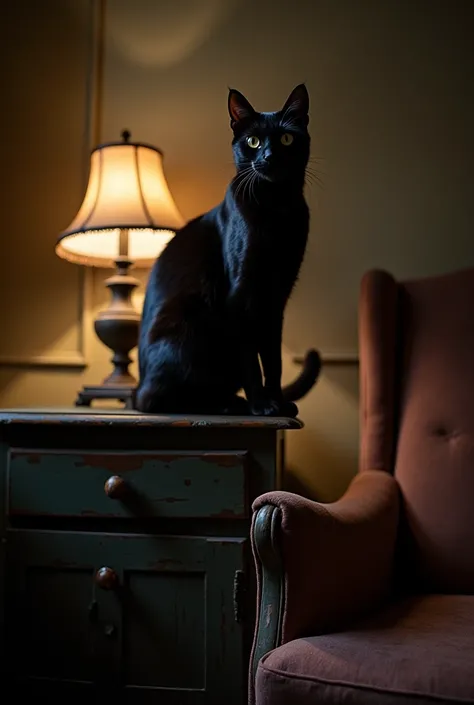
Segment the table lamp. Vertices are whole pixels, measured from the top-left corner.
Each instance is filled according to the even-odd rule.
[[[171,195],[163,170],[163,153],[158,149],[147,144],[131,143],[129,131],[122,131],[122,142],[103,144],[92,150],[88,184],[82,205],[69,227],[60,234],[56,246],[57,255],[69,261],[83,265],[107,268],[115,266],[115,274],[104,281],[111,292],[109,307],[100,313],[95,321],[95,331],[100,340],[113,351],[113,370],[100,385],[83,387],[76,400],[76,406],[89,406],[94,399],[116,399],[124,402],[126,407],[131,408],[137,380],[129,373],[130,352],[137,344],[141,316],[133,307],[131,295],[140,282],[129,274],[130,266],[149,268],[175,233],[185,223]]]

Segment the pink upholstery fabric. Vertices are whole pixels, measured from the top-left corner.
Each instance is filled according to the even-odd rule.
[[[412,589],[474,594],[474,553],[465,547],[474,545],[474,522],[471,517],[474,494],[474,269],[467,269],[450,274],[399,283],[387,272],[371,271],[363,277],[360,296],[361,416],[361,441],[360,468],[379,468],[394,472],[402,493],[405,525],[400,535],[404,537],[402,570],[411,576]]]
[[[395,470],[395,475],[402,492],[409,539],[404,550],[411,549],[411,564],[420,580],[422,590],[474,594],[474,269],[402,284],[401,289],[399,318],[402,322],[400,360],[399,434]]]
[[[283,493],[271,493],[255,500],[254,509],[270,503],[280,507],[282,514],[281,548],[285,582],[282,646],[265,656],[259,664],[255,690],[256,705],[337,705],[474,703],[474,268],[452,274],[399,283],[387,272],[371,271],[363,277],[360,300],[361,470],[344,497],[333,505],[323,505]],[[417,596],[400,603],[396,590],[391,593],[392,607],[380,613],[381,601],[389,595],[391,577],[397,577],[392,586]],[[375,615],[355,627],[350,623],[371,612]]]
[[[360,470],[375,469],[392,470],[395,432],[395,404],[396,384],[395,380],[399,291],[397,283],[391,275],[382,271],[371,271],[364,276],[361,283],[359,315],[360,379],[360,422],[361,432],[359,462]]]
[[[398,490],[395,480],[387,473],[376,471],[366,471],[356,475],[342,500],[332,504],[321,504],[287,492],[274,492],[263,495],[254,502],[253,510],[270,503],[282,510],[281,552],[286,575],[285,594],[285,611],[282,629],[284,642],[305,634],[321,633],[374,606],[387,596],[391,581],[398,520]]]
[[[432,595],[406,600],[343,632],[295,640],[269,653],[261,660],[257,674],[256,705],[333,705],[340,703],[346,705],[426,705],[458,703],[474,703],[474,597]]]

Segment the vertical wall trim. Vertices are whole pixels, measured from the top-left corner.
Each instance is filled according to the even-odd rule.
[[[84,169],[84,192],[86,188],[89,175],[91,150],[101,142],[102,136],[104,72],[105,56],[106,7],[106,0],[91,0],[91,23],[87,94],[87,98],[85,118],[84,155],[85,162]],[[92,268],[80,265],[81,287],[81,293],[80,300],[82,325],[81,334],[82,353],[85,361],[90,359],[94,341],[93,336],[93,317],[92,313],[93,299],[93,273]]]
[[[100,139],[102,124],[102,117],[105,29],[106,0],[89,0],[88,62],[85,68],[86,94],[84,109],[83,156],[81,168],[83,176],[83,189],[87,187],[90,163],[90,150]],[[88,353],[91,349],[93,323],[91,314],[92,294],[92,275],[90,268],[80,267],[78,274],[78,298],[77,307],[78,343],[77,350],[60,352],[52,354],[0,356],[0,366],[36,368],[83,368],[87,366]]]
[[[93,0],[95,5],[95,10],[93,40],[93,46],[91,52],[91,79],[92,83],[90,92],[91,102],[89,117],[90,138],[93,142],[90,147],[95,146],[102,141],[103,111],[104,78],[105,58],[106,11],[106,0]]]

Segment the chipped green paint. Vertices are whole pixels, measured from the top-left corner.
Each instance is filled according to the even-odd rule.
[[[219,453],[180,452],[163,454],[138,452],[134,453],[99,453],[59,452],[15,449],[10,453],[9,468],[9,495],[7,512],[12,515],[131,517],[135,516],[162,517],[194,517],[245,518],[248,510],[245,503],[246,471],[246,454],[237,452]],[[112,499],[105,492],[104,486],[110,476],[118,475],[127,483],[122,499]]]
[[[28,531],[13,531],[9,537],[9,552],[12,556],[12,584],[18,593],[12,604],[10,654],[15,664],[34,684],[41,679],[49,680],[52,694],[57,686],[82,680],[92,688],[97,677],[95,660],[101,652],[106,651],[104,667],[117,674],[117,678],[130,693],[130,702],[139,701],[144,693],[162,703],[180,703],[184,705],[218,702],[224,677],[230,684],[235,677],[235,670],[243,670],[242,628],[234,620],[233,585],[236,569],[244,569],[245,538],[223,544],[205,538],[83,533],[75,536],[74,543],[66,532],[36,531],[33,537]],[[116,590],[106,591],[94,588],[94,575],[102,566],[111,566],[119,578]],[[236,683],[238,698],[226,702],[243,702],[244,688],[242,683]],[[105,640],[107,626],[115,627],[108,635],[116,633],[118,638],[112,641]],[[91,602],[95,603],[95,619],[88,619]]]
[[[5,612],[5,658],[2,664],[4,690],[8,692],[11,677],[16,675],[15,692],[19,697],[24,686],[48,702],[110,698],[133,705],[155,702],[166,705],[246,705],[248,671],[256,602],[255,576],[249,538],[252,500],[260,494],[278,487],[282,465],[282,429],[301,427],[295,420],[210,417],[156,417],[119,412],[44,410],[1,411],[0,415],[0,616]],[[117,577],[112,589],[102,589],[95,576],[101,568],[109,568]]]

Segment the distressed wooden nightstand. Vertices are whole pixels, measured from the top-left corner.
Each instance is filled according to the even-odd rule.
[[[128,411],[50,410],[12,410],[0,412],[0,497],[2,633],[5,651],[3,683],[35,696],[45,695],[49,703],[90,695],[118,696],[120,702],[168,705],[243,705],[247,700],[247,673],[255,610],[255,580],[249,538],[252,499],[279,486],[283,460],[283,431],[302,427],[298,420],[249,417],[180,417],[148,416]]]

